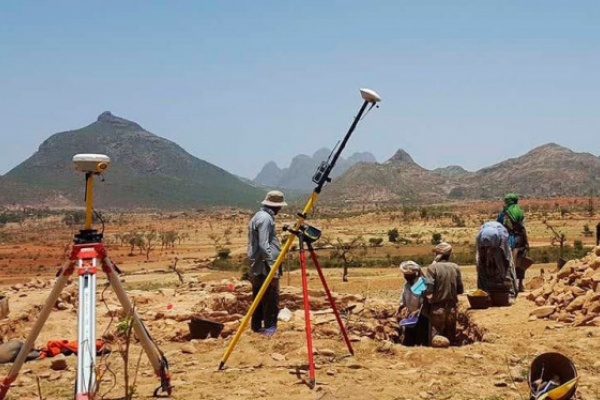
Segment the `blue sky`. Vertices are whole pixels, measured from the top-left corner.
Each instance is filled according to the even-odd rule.
[[[105,110],[135,121],[152,132],[177,142],[192,154],[243,176],[253,177],[269,159],[286,166],[297,153],[311,153],[321,147],[331,147],[345,133],[361,103],[358,87],[377,89],[384,101],[362,122],[347,151],[371,151],[380,161],[389,158],[399,147],[407,150],[419,164],[429,168],[458,164],[473,170],[519,155],[540,144],[556,142],[578,151],[600,154],[600,2],[525,1],[280,1],[107,1],[94,3],[73,1],[1,2],[0,16],[0,173],[5,173],[36,151],[40,143],[53,133],[86,126]]]

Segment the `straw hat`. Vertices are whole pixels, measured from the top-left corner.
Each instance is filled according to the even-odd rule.
[[[271,207],[282,207],[287,206],[287,203],[285,202],[284,195],[281,191],[274,190],[269,192],[268,192],[265,198],[261,203],[263,205]]]

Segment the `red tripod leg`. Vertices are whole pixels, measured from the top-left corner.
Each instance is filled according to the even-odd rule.
[[[308,288],[306,268],[306,259],[301,237],[300,237],[300,259],[302,280],[305,321],[309,367],[309,386],[311,389],[315,387],[316,382],[313,350],[312,341],[312,332],[310,318],[310,308],[308,294]]]
[[[320,265],[313,247],[309,243],[309,249],[312,260],[318,273],[323,286],[332,309],[334,313],[344,339],[347,345],[349,351],[351,355],[355,355],[352,347],[346,330],[344,326],[339,313],[335,305],[335,302],[332,296],[324,276]]]

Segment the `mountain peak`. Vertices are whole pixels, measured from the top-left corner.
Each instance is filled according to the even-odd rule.
[[[403,162],[412,164],[416,164],[415,163],[413,159],[405,150],[401,149],[400,149],[396,151],[396,153],[387,161]]]
[[[142,129],[141,126],[134,122],[114,115],[110,111],[106,111],[98,115],[97,122],[110,124],[119,126],[128,127],[132,127]]]
[[[552,151],[557,152],[555,151],[566,152],[572,152],[572,150],[553,142],[552,142],[537,147],[530,151],[533,152],[541,152]]]

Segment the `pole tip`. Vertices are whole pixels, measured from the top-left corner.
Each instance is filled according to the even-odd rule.
[[[225,362],[223,361],[221,361],[219,365],[218,370],[221,371],[224,369]]]

